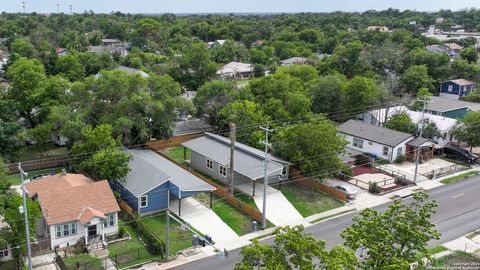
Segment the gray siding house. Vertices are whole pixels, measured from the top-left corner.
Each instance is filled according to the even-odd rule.
[[[182,144],[186,149],[190,149],[191,153],[189,162],[192,167],[224,183],[228,183],[228,175],[230,159],[230,139],[210,133],[205,133],[205,136],[192,140],[186,142]],[[235,143],[234,160],[234,186],[252,184],[252,193],[255,189],[255,183],[258,181],[263,182],[264,174],[264,152],[238,142]],[[270,184],[288,180],[289,169],[290,163],[270,155],[270,160],[268,164],[267,171],[268,179]]]

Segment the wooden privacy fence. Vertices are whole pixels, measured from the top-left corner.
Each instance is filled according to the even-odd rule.
[[[61,157],[54,157],[48,158],[41,160],[37,160],[22,162],[22,167],[24,171],[32,171],[52,168],[57,167],[64,167],[72,164],[74,159],[70,156],[63,156]],[[6,165],[6,166],[10,172],[11,173],[19,173],[18,167],[18,163],[11,163]]]
[[[160,150],[171,147],[177,146],[184,142],[198,138],[204,136],[204,132],[198,132],[200,133],[195,133],[191,134],[176,136],[169,139],[161,140],[150,141],[146,143],[147,147],[155,151]]]
[[[344,201],[348,201],[345,193],[332,187],[325,184],[319,180],[308,177],[303,176],[299,170],[290,166],[289,170],[290,172],[289,176],[290,180],[300,185],[305,186],[314,190],[322,192],[327,194],[339,200]]]
[[[197,172],[186,166],[172,159],[167,155],[163,153],[155,151],[158,154],[185,170],[201,179],[206,182],[215,187],[217,189],[213,193],[247,215],[252,219],[257,221],[261,221],[262,217],[262,213],[257,209],[241,201],[237,197],[231,196],[226,188],[210,180]],[[150,149],[154,150],[153,148]]]
[[[133,217],[134,216],[134,212],[133,208],[128,205],[125,201],[121,200],[119,200],[119,204],[120,208],[128,214]]]

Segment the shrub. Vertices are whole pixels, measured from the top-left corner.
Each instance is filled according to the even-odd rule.
[[[121,238],[125,236],[126,232],[126,230],[124,226],[121,226],[119,229],[118,233],[118,237]]]
[[[375,182],[371,183],[369,185],[369,192],[376,194],[379,194],[381,191],[377,183]]]
[[[80,254],[84,253],[88,253],[88,250],[85,244],[85,237],[81,237],[78,241],[73,247],[73,253],[77,255]]]
[[[406,159],[407,158],[403,155],[398,155],[394,162],[397,163],[401,163],[405,161]]]
[[[342,169],[341,173],[344,175],[351,177],[353,176],[353,168],[350,166],[346,166],[343,168]]]
[[[165,248],[165,244],[158,239],[154,236],[147,232],[143,230],[141,234],[142,235],[142,239],[146,245],[147,250],[153,255],[163,255],[164,253]]]

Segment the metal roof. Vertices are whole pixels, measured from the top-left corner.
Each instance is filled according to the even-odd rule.
[[[429,97],[429,101],[427,102],[426,107],[429,111],[430,110],[441,112],[445,112],[464,108],[469,108],[474,111],[480,111],[480,103],[466,102],[466,101],[451,99],[444,98],[436,96],[431,96],[433,97]]]
[[[125,182],[121,184],[130,191],[134,196],[140,196],[162,184],[168,181],[176,186],[182,191],[206,191],[215,190],[215,188],[199,178],[186,171],[182,168],[151,150],[132,149],[123,151],[133,155],[133,159],[129,162],[130,171],[127,175]]]
[[[230,142],[227,138],[209,133],[205,136],[185,142],[182,145],[208,158],[225,166],[229,166],[230,150]],[[235,143],[234,160],[234,171],[235,171],[253,180],[262,179],[264,175],[264,153],[261,151],[237,142]],[[281,175],[283,168],[282,161],[284,165],[289,163],[274,157],[270,157],[267,170],[269,177],[276,175]]]
[[[350,135],[370,141],[378,143],[384,145],[394,147],[411,137],[414,135],[406,133],[382,127],[365,124],[359,121],[354,120],[350,120],[345,123],[341,124],[338,128],[339,132]]]

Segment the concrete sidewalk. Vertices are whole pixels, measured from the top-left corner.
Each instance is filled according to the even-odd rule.
[[[207,234],[211,236],[217,248],[221,249],[225,248],[229,249],[236,248],[249,244],[250,242],[240,237],[211,210],[193,198],[190,197],[182,199],[182,207],[181,218],[203,234]],[[178,215],[178,200],[172,200],[170,203],[172,211]]]

